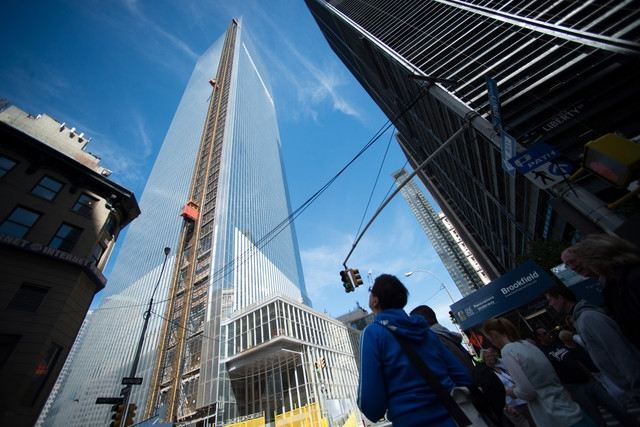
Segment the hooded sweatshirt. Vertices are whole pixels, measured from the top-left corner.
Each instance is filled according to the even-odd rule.
[[[617,386],[626,391],[640,389],[640,352],[626,339],[615,321],[604,313],[600,308],[581,299],[575,306],[573,310],[573,318],[576,329],[584,342],[585,347],[597,368],[611,379]]]
[[[464,367],[443,345],[435,334],[429,329],[426,321],[420,316],[409,316],[401,309],[387,309],[378,314],[373,323],[365,328],[361,340],[360,381],[358,395],[358,405],[366,417],[373,421],[380,420],[387,410],[388,417],[396,427],[456,426],[447,411],[403,350],[388,328],[393,329],[395,333],[402,336],[414,345],[417,352],[446,390],[450,390],[457,386],[467,386],[472,384],[472,380]]]
[[[472,358],[470,355],[462,345],[462,335],[451,331],[438,323],[434,323],[430,328],[439,338],[443,345],[466,367],[471,375],[472,375],[475,366]]]

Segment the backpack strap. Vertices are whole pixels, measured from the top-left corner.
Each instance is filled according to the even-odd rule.
[[[418,354],[410,342],[403,337],[397,334],[388,327],[384,327],[395,337],[403,351],[407,354],[408,358],[434,392],[459,427],[465,427],[473,424],[451,396],[440,383],[426,364]]]

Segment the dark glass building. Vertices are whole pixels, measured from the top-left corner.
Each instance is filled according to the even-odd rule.
[[[584,174],[570,185],[563,179],[580,166],[585,144],[613,132],[632,140],[640,134],[640,85],[636,76],[640,63],[640,10],[636,2],[599,2],[416,0],[305,0],[331,47],[398,129],[398,142],[414,168],[456,133],[456,139],[419,172],[419,176],[491,278],[513,268],[528,250],[528,242],[545,239],[570,241],[580,234],[603,231],[628,237],[638,221],[638,197],[610,206],[630,191],[626,186],[617,186],[593,173]],[[534,161],[552,152],[555,159],[522,176],[505,160],[542,142],[546,150],[531,151]],[[488,76],[496,82],[502,115],[493,113],[488,93]]]

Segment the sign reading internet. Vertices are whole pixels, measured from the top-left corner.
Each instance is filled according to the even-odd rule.
[[[513,310],[529,302],[540,295],[547,289],[554,285],[553,279],[539,266],[530,260],[521,265],[497,279],[489,283],[472,294],[451,305],[451,309],[461,328],[466,329],[478,325],[486,320]]]

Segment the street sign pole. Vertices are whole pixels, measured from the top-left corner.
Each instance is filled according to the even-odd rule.
[[[170,248],[167,247],[163,249],[165,255],[160,273],[158,277],[158,280],[153,290],[147,309],[144,314],[144,322],[138,343],[134,359],[129,376],[122,379],[122,384],[126,386],[123,390],[124,394],[124,412],[121,424],[121,426],[125,423],[128,415],[131,391],[131,386],[139,383],[135,382],[125,385],[126,380],[137,380],[136,373],[140,358],[146,332],[153,304],[153,298],[160,282],[163,274],[168,256],[170,252]],[[140,385],[142,381],[142,378],[140,378]]]

